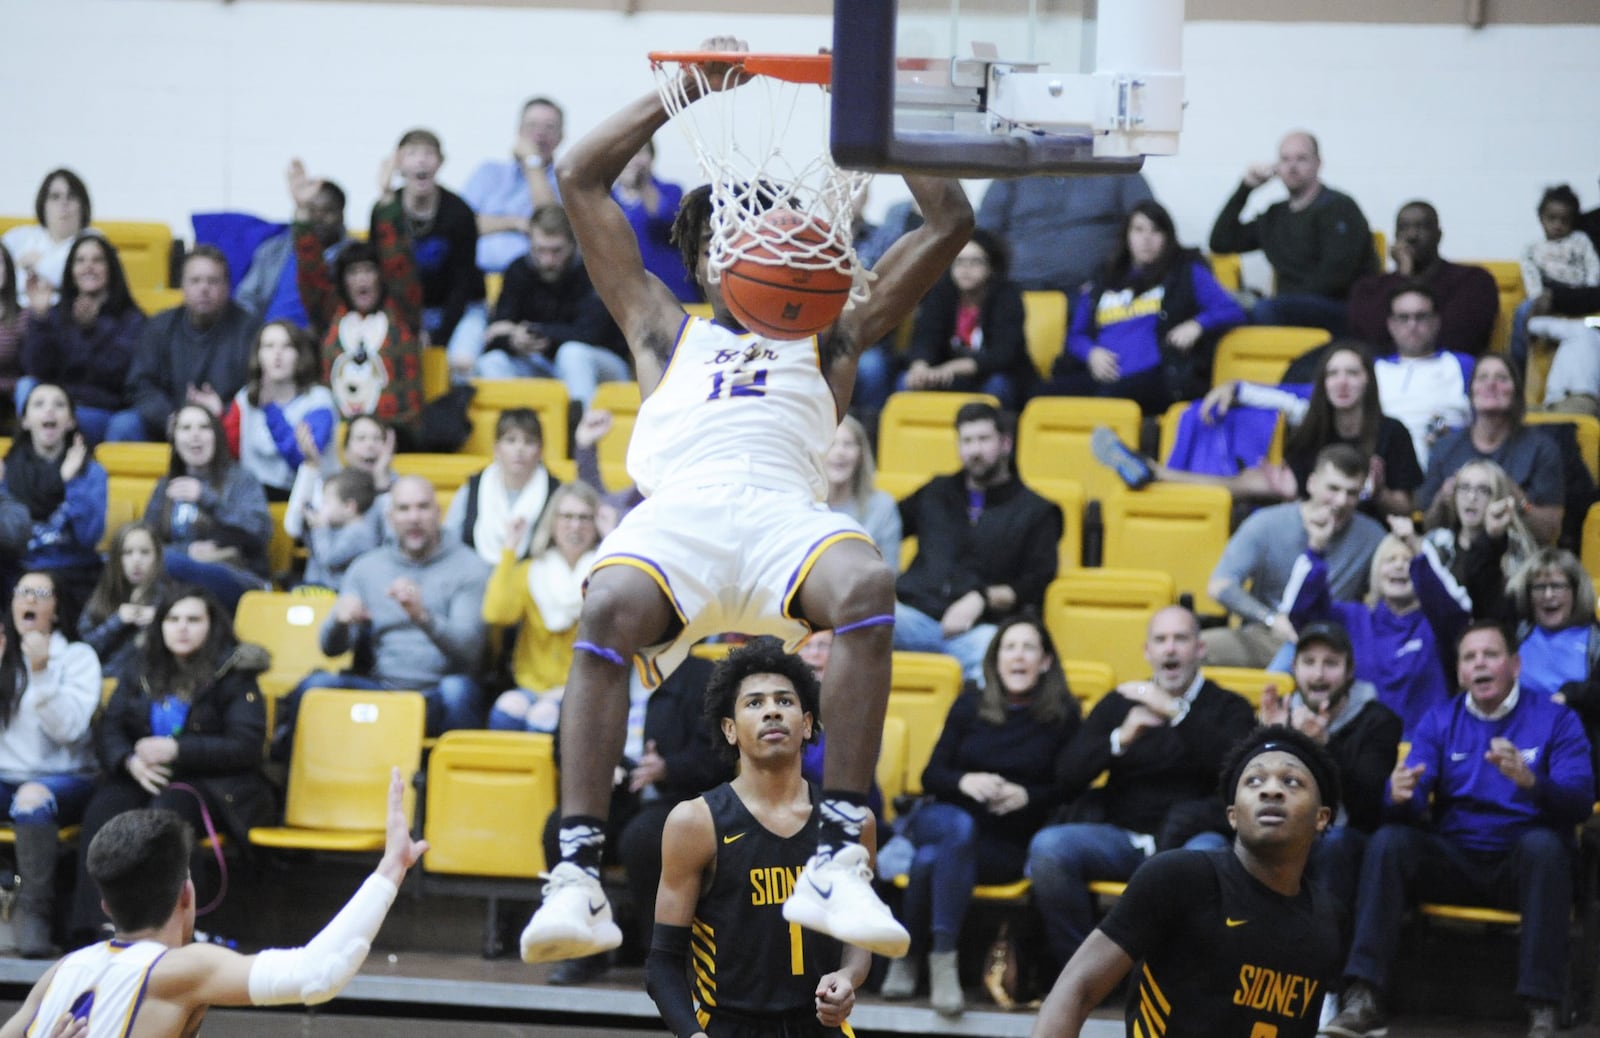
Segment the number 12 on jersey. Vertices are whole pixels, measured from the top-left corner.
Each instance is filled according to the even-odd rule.
[[[706,400],[711,401],[736,397],[760,397],[766,395],[766,388],[768,369],[757,369],[750,371],[740,368],[728,372],[719,371],[712,374],[711,391]]]

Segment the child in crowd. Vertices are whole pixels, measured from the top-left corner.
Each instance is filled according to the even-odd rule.
[[[269,500],[288,501],[300,465],[307,459],[301,445],[308,437],[318,456],[327,450],[335,425],[335,404],[331,391],[319,383],[320,367],[317,344],[308,332],[285,321],[273,321],[262,327],[249,361],[247,381],[221,417],[231,453],[262,485]]]
[[[1581,209],[1577,196],[1568,185],[1562,184],[1543,192],[1537,211],[1544,237],[1524,249],[1520,262],[1527,299],[1517,308],[1514,318],[1511,347],[1512,357],[1525,367],[1530,333],[1564,340],[1568,325],[1576,325],[1572,332],[1582,329],[1583,321],[1567,321],[1551,317],[1551,290],[1557,288],[1579,288],[1600,286],[1600,255],[1587,235],[1576,228]]]
[[[127,664],[138,656],[157,601],[164,587],[162,547],[151,526],[141,522],[129,522],[119,528],[112,538],[107,565],[82,614],[83,640],[98,654],[104,678],[120,678]]]
[[[345,426],[343,449],[345,466],[367,472],[373,479],[377,496],[373,507],[365,513],[380,541],[388,534],[386,517],[389,490],[395,478],[391,463],[396,449],[394,432],[380,420],[370,416],[357,416]],[[308,517],[321,508],[323,490],[326,480],[339,469],[338,458],[331,453],[318,452],[308,440],[301,444],[304,459],[297,473],[284,521],[285,530],[297,541],[304,541]]]
[[[349,466],[323,482],[320,505],[314,510],[308,509],[305,518],[308,529],[307,545],[310,552],[303,583],[337,590],[347,568],[361,554],[379,545],[380,529],[366,519],[377,497],[376,485],[371,473]]]

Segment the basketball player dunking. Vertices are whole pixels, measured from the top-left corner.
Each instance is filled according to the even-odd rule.
[[[1342,967],[1340,930],[1333,901],[1319,885],[1305,881],[1304,872],[1313,845],[1339,810],[1338,768],[1323,746],[1292,727],[1259,727],[1240,741],[1223,764],[1222,794],[1235,835],[1233,847],[1212,851],[1176,850],[1156,855],[1137,870],[1117,904],[1068,962],[1038,1014],[1031,1038],[1077,1038],[1088,1014],[1137,964],[1139,971],[1129,989],[1124,1021],[1127,1038],[1154,1038],[1163,1034],[1234,1035],[1267,1038],[1312,1038],[1318,1031],[1322,1001]]]
[[[715,322],[688,317],[667,287],[645,270],[632,228],[609,192],[626,164],[668,119],[655,93],[618,112],[575,146],[558,167],[559,188],[593,283],[629,341],[643,401],[628,450],[628,471],[647,498],[603,543],[590,576],[562,710],[561,861],[551,872],[542,904],[521,936],[522,956],[531,963],[598,953],[621,943],[598,879],[613,767],[624,749],[629,659],[635,658],[650,685],[675,668],[695,641],[724,632],[778,635],[794,648],[812,628],[836,632],[821,708],[832,733],[826,744],[818,847],[784,913],[788,919],[884,955],[903,956],[910,939],[871,889],[867,855],[859,843],[890,685],[894,574],[855,521],[827,510],[822,460],[853,389],[858,353],[895,329],[965,245],[974,221],[959,181],[907,176],[906,181],[927,222],[898,241],[877,265],[872,295],[816,337],[792,341],[762,339],[740,330],[707,273],[709,190],[686,195],[673,229],[674,240],[714,308]],[[702,50],[745,50],[741,41],[717,37]],[[711,68],[706,79],[720,86],[723,69]]]
[[[803,747],[814,738],[819,689],[808,665],[771,638],[761,638],[734,651],[718,665],[705,693],[706,720],[718,729],[718,743],[739,761],[739,777],[673,809],[663,833],[662,871],[646,984],[670,1031],[680,1038],[813,1038],[842,1029],[870,967],[871,955],[784,921],[781,907],[817,842],[820,814],[813,791],[801,774]],[[866,847],[874,843],[870,815],[862,835]],[[686,977],[693,962],[694,992]]]

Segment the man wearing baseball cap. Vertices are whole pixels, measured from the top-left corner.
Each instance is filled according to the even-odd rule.
[[[1284,697],[1271,687],[1264,691],[1259,713],[1262,724],[1291,726],[1327,749],[1336,764],[1343,797],[1333,822],[1313,849],[1310,872],[1333,895],[1342,913],[1352,912],[1366,839],[1382,824],[1385,785],[1396,760],[1402,729],[1400,717],[1378,701],[1377,689],[1369,682],[1357,679],[1352,643],[1347,630],[1335,620],[1310,623],[1300,632],[1293,663],[1296,692]]]
[[[1325,889],[1302,880],[1315,843],[1339,809],[1338,767],[1318,741],[1293,728],[1277,725],[1257,728],[1237,744],[1223,765],[1222,795],[1235,838],[1231,847],[1207,851],[1179,849],[1156,855],[1135,873],[1121,899],[1068,963],[1039,1012],[1033,1038],[1077,1037],[1088,1014],[1137,965],[1139,970],[1129,992],[1125,1016],[1126,1034],[1272,1034],[1284,1038],[1309,1038],[1316,1033],[1323,996],[1337,976],[1340,948],[1336,911]]]

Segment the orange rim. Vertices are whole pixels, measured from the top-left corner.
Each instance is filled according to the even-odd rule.
[[[648,57],[653,64],[701,65],[722,64],[736,65],[749,74],[766,76],[793,83],[828,85],[831,80],[831,56],[737,52],[699,51],[649,52]]]

